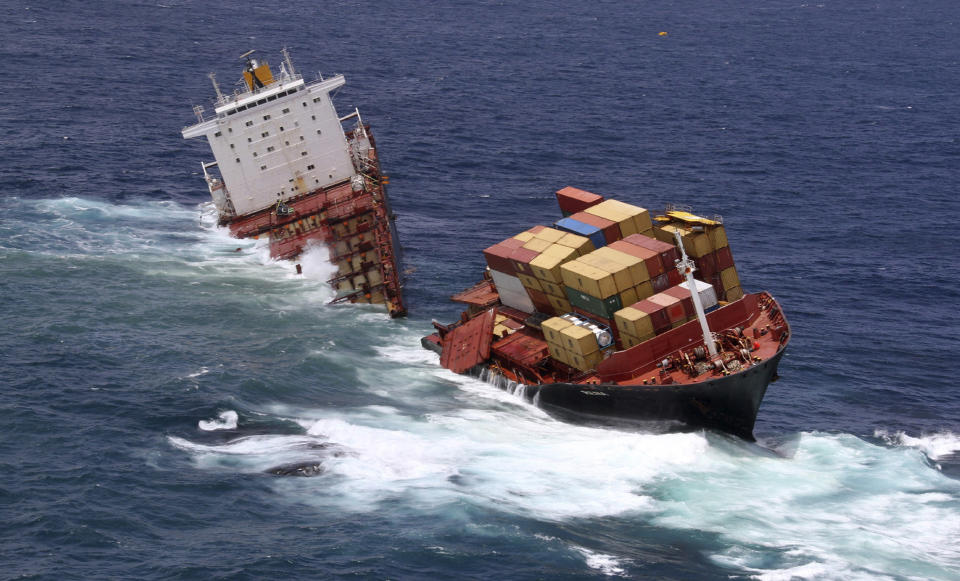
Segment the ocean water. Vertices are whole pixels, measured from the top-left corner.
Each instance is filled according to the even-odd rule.
[[[280,8],[233,1],[4,3],[0,180],[0,471],[0,579],[719,579],[960,579],[960,404],[954,363],[960,350],[957,203],[960,4],[945,1],[856,3],[548,2],[287,2]],[[559,215],[552,192],[570,184],[656,209],[672,203],[723,215],[744,287],[777,295],[794,329],[790,348],[759,412],[756,445],[714,433],[654,434],[567,425],[495,387],[445,371],[418,343],[432,321],[457,317],[448,296],[478,280],[486,245]],[[253,48],[274,63],[285,45],[304,75],[344,73],[348,83],[336,97],[341,112],[358,106],[378,140],[406,257],[409,318],[394,321],[372,306],[331,306],[323,248],[304,256],[304,277],[253,241],[232,239],[214,225],[199,164],[212,159],[205,144],[179,138],[197,103],[211,108],[210,70],[227,90],[239,76],[239,55]],[[270,469],[304,463],[321,467],[312,478],[276,476]]]

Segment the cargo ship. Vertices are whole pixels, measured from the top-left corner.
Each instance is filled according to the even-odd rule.
[[[563,216],[550,226],[538,225],[483,250],[487,266],[482,281],[451,298],[467,307],[453,324],[434,323],[436,332],[421,339],[422,346],[440,354],[440,365],[457,373],[474,375],[521,395],[557,418],[581,423],[626,424],[659,431],[718,430],[752,441],[755,419],[769,383],[777,379],[777,369],[792,332],[779,304],[769,292],[743,293],[721,216],[703,217],[673,206],[653,217],[647,209],[568,186],[555,193]]]
[[[237,238],[268,238],[271,258],[296,259],[310,244],[323,244],[338,272],[329,282],[337,292],[334,302],[383,304],[393,318],[406,314],[402,293],[401,259],[393,213],[387,197],[388,177],[381,174],[379,157],[374,138],[357,110],[340,117],[330,95],[346,83],[342,74],[307,83],[295,69],[286,49],[276,76],[267,62],[253,57],[253,50],[239,57],[244,64],[238,88],[229,94],[222,92],[213,72],[209,76],[216,94],[213,115],[207,120],[203,106],[193,107],[198,122],[181,130],[184,138],[207,137],[215,161],[201,163],[203,175],[217,212],[219,224]]]

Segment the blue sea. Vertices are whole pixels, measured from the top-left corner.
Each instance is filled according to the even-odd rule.
[[[574,2],[253,2],[218,1],[26,2],[3,3],[0,189],[0,579],[761,579],[960,580],[959,203],[960,4],[954,1]],[[560,217],[553,192],[569,184],[653,209],[675,204],[723,217],[744,288],[773,292],[792,323],[793,339],[760,411],[754,444],[711,432],[658,434],[565,424],[496,387],[445,371],[418,339],[459,312],[448,296],[479,280],[484,246]],[[232,90],[248,49],[277,65],[284,46],[306,78],[343,73],[348,83],[335,97],[342,114],[358,107],[377,138],[405,256],[409,318],[395,320],[371,306],[332,306],[323,251],[305,255],[303,277],[254,240],[233,240],[215,222],[199,164],[213,159],[205,142],[180,138],[196,104],[212,110],[211,70],[225,90]],[[271,469],[304,461],[322,466],[311,478],[273,476]]]

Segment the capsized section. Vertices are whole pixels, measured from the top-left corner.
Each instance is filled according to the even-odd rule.
[[[497,309],[492,308],[450,331],[443,339],[441,359],[440,363],[445,368],[457,373],[464,373],[476,365],[487,360],[490,356],[493,333]]]

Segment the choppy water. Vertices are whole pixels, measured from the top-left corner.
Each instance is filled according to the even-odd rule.
[[[1,91],[0,299],[3,309],[0,408],[0,578],[258,579],[262,578],[539,579],[601,578],[960,579],[960,406],[954,370],[958,341],[956,199],[960,8],[949,1],[910,6],[885,0],[867,5],[790,3],[705,7],[698,3],[452,3],[430,7],[405,3],[290,3],[278,10],[233,3],[11,4],[0,9],[7,27],[0,49],[11,74]],[[658,435],[565,425],[495,387],[444,371],[418,343],[431,321],[457,315],[447,296],[475,281],[482,264],[481,247],[557,215],[551,192],[572,184],[653,208],[672,202],[723,214],[745,288],[771,290],[783,304],[795,332],[791,347],[760,411],[756,445],[709,433]],[[285,44],[302,71],[344,72],[349,83],[337,98],[342,111],[359,105],[380,146],[407,260],[410,318],[394,321],[372,306],[331,307],[322,248],[306,257],[304,278],[253,241],[233,240],[213,225],[199,169],[207,147],[178,137],[196,103],[210,104],[209,69],[227,87],[237,75],[234,58],[253,47],[274,62]],[[311,478],[282,478],[264,471],[295,462],[319,464],[324,473]]]

